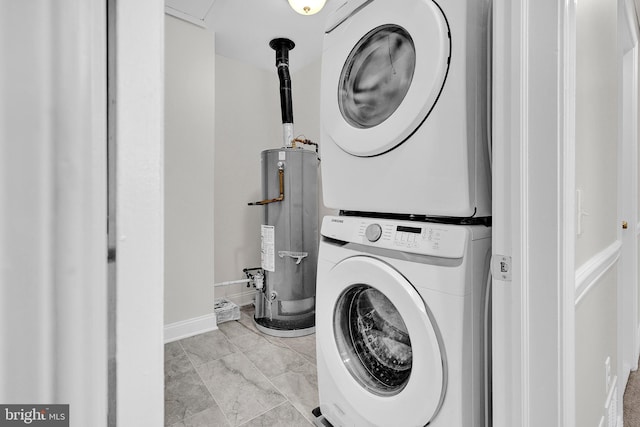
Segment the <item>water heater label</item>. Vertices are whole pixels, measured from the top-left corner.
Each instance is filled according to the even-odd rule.
[[[275,272],[275,226],[261,225],[261,265],[262,269],[266,271]]]

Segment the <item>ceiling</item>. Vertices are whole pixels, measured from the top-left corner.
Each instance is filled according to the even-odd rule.
[[[273,50],[267,45],[270,40],[277,37],[287,37],[294,41],[296,46],[290,53],[290,69],[295,70],[301,68],[319,58],[321,53],[325,20],[331,11],[345,3],[345,0],[328,0],[323,10],[316,15],[308,16],[299,15],[289,7],[287,0],[165,0],[166,12],[172,15],[200,26],[216,34],[216,53],[220,55],[247,63],[266,70],[272,70],[275,66],[275,56]],[[635,0],[636,10],[640,18],[640,0]]]
[[[275,70],[275,54],[268,44],[273,38],[284,37],[293,40],[296,46],[290,53],[290,70],[296,70],[320,58],[325,19],[335,5],[345,2],[340,0],[328,0],[323,11],[311,16],[303,16],[292,10],[286,0],[165,0],[167,13],[200,26],[215,33],[216,45],[216,53],[267,70]]]

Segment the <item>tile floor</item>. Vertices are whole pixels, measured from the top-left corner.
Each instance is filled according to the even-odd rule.
[[[165,427],[208,427],[229,426],[270,427],[274,426],[285,427],[311,426],[311,410],[318,406],[315,342],[315,335],[296,338],[277,338],[261,334],[255,327],[252,320],[253,306],[248,306],[241,309],[241,320],[221,323],[218,330],[170,343],[165,345]],[[625,425],[640,427],[640,410],[634,406],[639,398],[631,396],[630,388],[640,389],[640,374],[636,373],[631,376],[625,397]]]
[[[249,427],[268,426],[292,427],[311,426],[311,410],[318,406],[317,378],[315,352],[315,335],[296,338],[278,338],[261,334],[253,325],[253,306],[247,306],[241,310],[241,320],[221,323],[218,330],[177,341],[165,345],[165,426],[178,427],[245,426]]]

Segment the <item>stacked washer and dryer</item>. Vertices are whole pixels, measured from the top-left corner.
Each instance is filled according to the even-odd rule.
[[[325,206],[341,211],[339,215],[325,217],[322,224],[316,290],[316,325],[319,407],[314,411],[317,425],[362,426],[488,427],[490,423],[490,317],[489,266],[491,250],[491,180],[489,134],[488,48],[490,0],[347,0],[330,15],[325,32],[322,66],[321,101],[321,134],[323,194]]]

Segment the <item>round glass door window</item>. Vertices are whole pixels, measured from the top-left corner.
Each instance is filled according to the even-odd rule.
[[[411,374],[412,364],[412,351],[411,342],[407,328],[398,310],[386,296],[376,289],[367,285],[361,284],[350,287],[339,297],[334,313],[334,330],[337,346],[343,362],[353,377],[365,388],[376,395],[387,396],[398,394],[406,385]]]
[[[353,127],[365,129],[379,125],[392,115],[400,105],[405,97],[412,82],[416,61],[416,53],[413,40],[406,30],[396,25],[383,25],[372,30],[359,41],[351,52],[341,72],[338,96],[338,102],[342,116]]]

